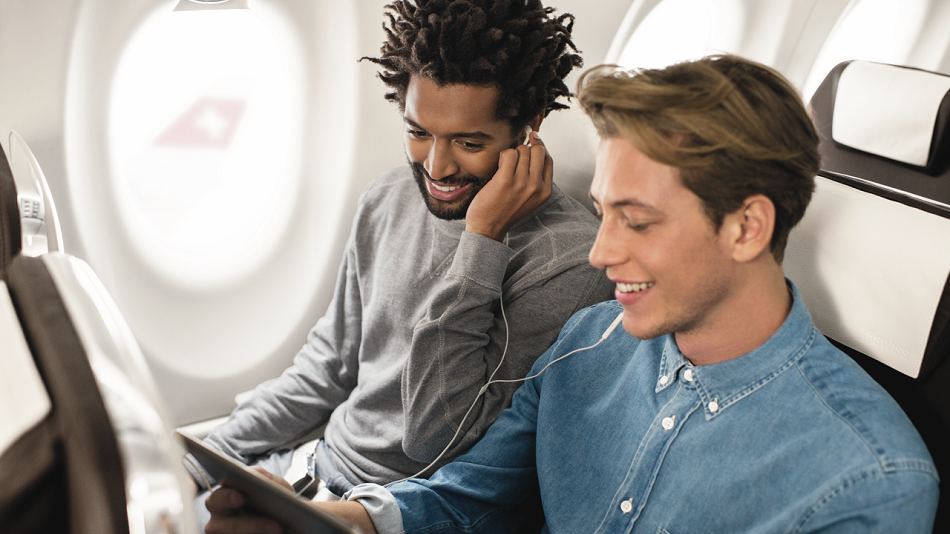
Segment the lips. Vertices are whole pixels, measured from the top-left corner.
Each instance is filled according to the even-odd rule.
[[[654,286],[654,282],[627,283],[617,282],[615,290],[615,299],[622,305],[629,306],[634,304],[650,293],[650,289]]]
[[[435,182],[426,177],[425,181],[429,195],[441,201],[451,202],[461,197],[472,187],[472,183],[460,184],[442,184]]]

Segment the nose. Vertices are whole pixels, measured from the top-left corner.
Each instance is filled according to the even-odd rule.
[[[437,181],[457,173],[459,169],[454,159],[451,148],[451,140],[434,139],[431,144],[424,165],[425,168],[432,180]]]
[[[604,269],[621,264],[627,260],[627,256],[622,247],[615,228],[616,224],[611,223],[606,217],[601,222],[596,239],[589,253],[589,261],[591,265],[599,269]]]

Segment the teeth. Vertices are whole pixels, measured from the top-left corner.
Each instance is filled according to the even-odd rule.
[[[633,292],[637,292],[653,287],[654,283],[650,282],[648,283],[634,283],[630,284],[624,283],[617,283],[617,286],[620,291],[626,293]]]
[[[459,188],[460,187],[459,185],[455,185],[441,186],[433,182],[432,183],[433,187],[438,190],[444,192],[448,192],[453,191]]]

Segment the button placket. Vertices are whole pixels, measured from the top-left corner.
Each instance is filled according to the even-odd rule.
[[[609,511],[600,526],[593,534],[609,534],[614,532],[629,531],[631,524],[635,524],[641,512],[645,497],[651,492],[659,471],[654,468],[662,464],[662,460],[669,448],[670,441],[676,438],[676,428],[684,423],[691,414],[705,406],[693,384],[686,388],[685,382],[680,385],[656,412],[653,424],[638,447],[623,480],[611,500]],[[676,383],[676,377],[679,370],[667,369],[659,376],[669,376],[668,383]]]

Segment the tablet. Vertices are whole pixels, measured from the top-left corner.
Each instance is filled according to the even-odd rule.
[[[248,511],[270,517],[292,531],[310,534],[360,534],[360,532],[341,520],[315,507],[250,469],[243,464],[183,433],[177,432],[188,452],[221,484],[239,490],[244,496]]]

